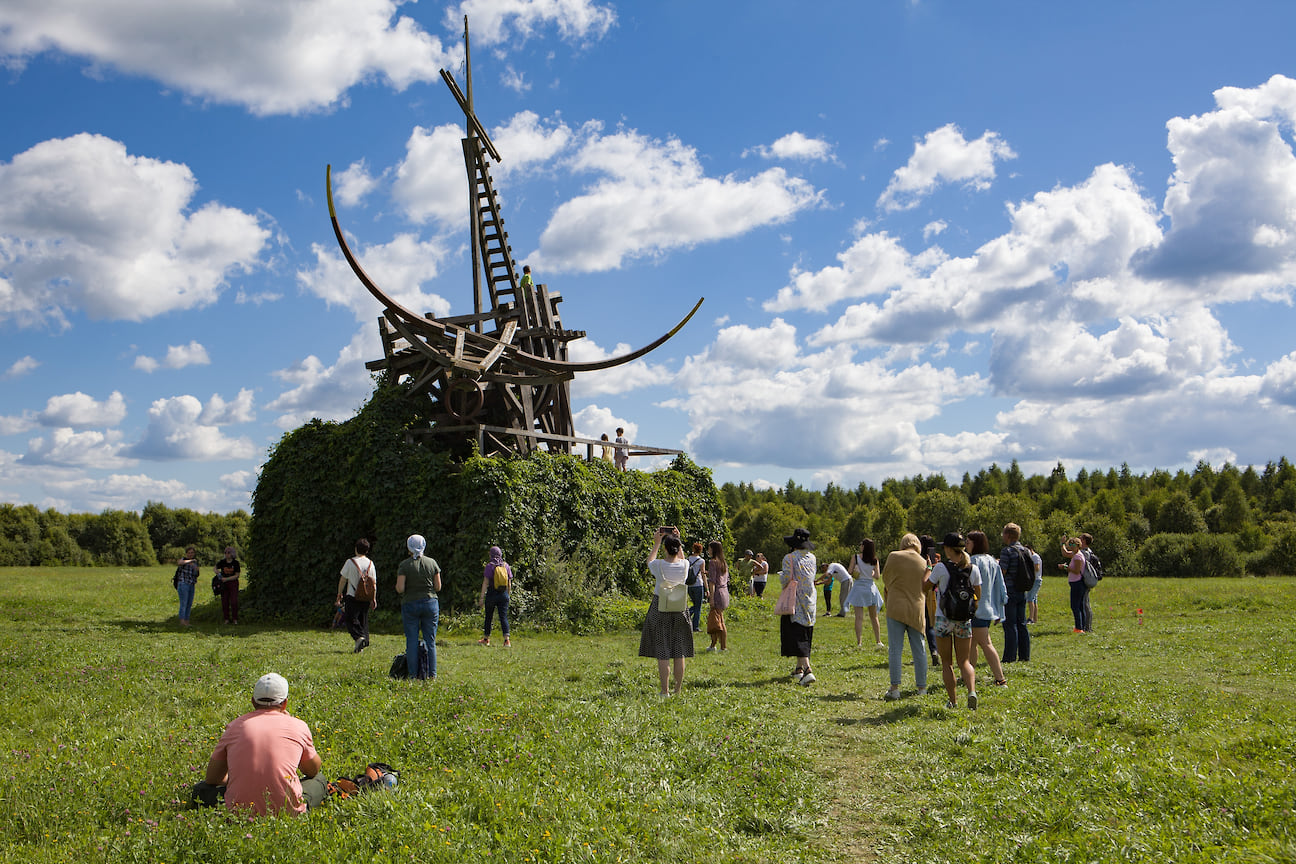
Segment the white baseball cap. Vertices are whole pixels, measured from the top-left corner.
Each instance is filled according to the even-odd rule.
[[[254,687],[253,698],[254,703],[260,706],[272,707],[284,703],[288,697],[289,689],[287,681],[281,676],[275,673],[269,673],[259,678]]]

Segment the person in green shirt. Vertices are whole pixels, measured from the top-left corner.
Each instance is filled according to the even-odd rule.
[[[523,265],[523,274],[520,281],[520,287],[523,289],[531,289],[533,286],[533,280],[531,274],[531,268],[527,265]]]
[[[753,593],[753,568],[754,562],[752,550],[745,550],[743,556],[738,559],[735,563],[735,572],[737,575],[736,583],[742,586],[742,590],[750,597]]]
[[[431,680],[435,680],[437,672],[436,659],[436,635],[439,619],[439,602],[438,593],[442,587],[441,571],[436,561],[424,553],[427,545],[424,537],[416,534],[408,537],[406,546],[411,555],[399,564],[395,589],[402,597],[401,617],[406,641],[407,677],[411,679],[417,678],[420,630],[429,655]]]

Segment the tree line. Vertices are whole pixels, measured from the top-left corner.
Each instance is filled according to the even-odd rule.
[[[159,502],[148,502],[140,513],[109,509],[97,514],[63,514],[53,509],[41,510],[31,505],[0,504],[0,566],[149,566],[177,560],[189,544],[196,547],[200,561],[214,563],[231,544],[241,553],[246,545],[251,517],[242,509],[223,515],[186,509],[172,509]]]
[[[790,481],[782,488],[758,488],[748,483],[726,483],[718,489],[736,555],[747,549],[765,552],[776,569],[785,550],[781,539],[798,526],[808,527],[817,543],[820,561],[847,561],[861,539],[872,538],[883,558],[907,531],[939,537],[949,531],[983,530],[996,543],[1003,524],[1014,521],[1045,559],[1047,573],[1062,560],[1061,539],[1083,532],[1091,533],[1108,575],[1181,577],[1296,574],[1296,468],[1284,457],[1259,469],[1199,462],[1193,471],[1133,473],[1127,465],[1102,471],[1082,468],[1071,478],[1061,462],[1047,475],[1026,476],[1015,461],[1005,470],[996,463],[952,484],[941,474],[884,480],[878,488],[862,483],[853,490],[830,484],[823,490],[807,490]],[[0,566],[145,566],[176,560],[187,545],[195,545],[202,561],[215,561],[229,544],[244,554],[252,518],[242,509],[221,516],[149,502],[140,513],[110,509],[98,514],[65,514],[28,505],[0,504]]]
[[[896,547],[901,536],[910,531],[939,538],[949,531],[983,530],[996,548],[1004,524],[1015,521],[1045,561],[1048,574],[1062,561],[1061,540],[1082,532],[1091,533],[1108,575],[1176,577],[1296,574],[1296,468],[1284,457],[1259,469],[1226,464],[1219,469],[1200,461],[1192,472],[1156,470],[1135,475],[1127,464],[1104,471],[1082,468],[1071,478],[1060,461],[1048,475],[1025,476],[1015,459],[1006,471],[996,463],[952,484],[941,474],[886,480],[878,487],[861,484],[853,490],[830,484],[823,490],[807,490],[790,481],[782,488],[757,488],[749,483],[726,483],[720,488],[737,555],[748,549],[765,552],[775,569],[786,550],[781,539],[798,526],[807,526],[817,544],[819,561],[847,561],[864,537],[875,540],[880,558]]]

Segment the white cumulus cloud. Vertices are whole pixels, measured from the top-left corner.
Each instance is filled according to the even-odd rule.
[[[235,439],[225,437],[216,425],[203,421],[207,410],[197,398],[187,395],[156,399],[150,408],[148,424],[141,440],[125,449],[125,454],[132,458],[156,461],[186,460],[195,461],[209,461],[250,458],[257,452],[250,439],[243,437]]]
[[[40,361],[29,355],[27,355],[13,362],[6,371],[3,377],[11,379],[21,377],[29,373],[40,366]]]
[[[49,427],[68,427],[75,429],[116,426],[125,418],[127,411],[124,396],[116,390],[106,400],[100,401],[84,393],[78,391],[71,394],[65,394],[49,397],[45,409],[37,414],[37,420],[41,425]]]
[[[767,159],[816,161],[827,161],[833,159],[833,146],[822,139],[812,138],[800,132],[792,132],[778,139],[769,145],[762,145],[743,152],[744,156],[751,153]]]
[[[400,91],[416,82],[435,81],[441,67],[457,67],[462,48],[443,49],[440,39],[426,33],[411,17],[395,16],[403,0],[186,0],[182,4],[166,0],[11,0],[0,6],[0,56],[12,67],[41,52],[57,52],[86,60],[91,67],[112,67],[126,73],[150,77],[190,95],[217,102],[243,105],[257,114],[294,114],[322,109],[338,104],[352,86],[376,79]]]
[[[97,430],[75,431],[70,428],[58,428],[51,431],[48,436],[35,438],[29,441],[27,451],[21,458],[21,462],[28,465],[44,465],[75,466],[100,469],[112,469],[124,467],[134,464],[134,460],[124,455],[120,432],[113,430],[102,432]]]
[[[941,184],[962,183],[973,189],[985,190],[994,178],[996,161],[1016,158],[1016,153],[996,132],[987,131],[979,138],[969,142],[955,124],[948,124],[929,133],[917,144],[907,164],[898,169],[877,202],[885,210],[904,210],[914,207]]]
[[[414,234],[400,234],[388,243],[360,247],[352,238],[348,242],[365,272],[391,299],[418,314],[431,313],[436,316],[449,315],[450,303],[437,294],[425,292],[421,286],[435,277],[447,252],[440,240],[421,241]],[[359,322],[372,322],[383,308],[362,284],[335,246],[311,244],[316,266],[309,270],[299,270],[296,275],[301,286],[330,305],[337,305],[350,310]]]
[[[140,355],[135,358],[134,367],[139,370],[150,373],[159,368],[178,369],[193,365],[210,365],[211,361],[206,348],[195,340],[185,345],[169,346],[166,355],[160,362],[153,358],[146,355]]]
[[[288,388],[264,406],[267,410],[281,412],[275,422],[280,429],[292,429],[316,417],[326,420],[344,420],[353,415],[373,391],[373,381],[364,364],[369,360],[381,358],[382,354],[377,335],[371,325],[362,328],[338,354],[333,365],[327,366],[316,356],[310,355],[295,365],[272,373]]]
[[[456,7],[448,8],[445,14],[445,28],[452,32],[461,32],[465,15],[469,17],[471,34],[474,44],[495,45],[506,41],[521,42],[542,28],[555,27],[560,36],[568,41],[589,42],[601,38],[616,22],[616,13],[611,7],[584,0],[465,0]]]
[[[230,275],[256,267],[269,234],[256,217],[212,202],[191,211],[190,206],[198,184],[187,166],[129,154],[123,144],[102,136],[83,133],[69,138],[43,141],[0,166],[0,270],[11,289],[0,315],[23,325],[65,321],[65,312],[82,308],[91,318],[140,321],[172,311],[213,303]]]
[[[705,176],[696,151],[677,140],[656,141],[630,130],[608,135],[592,134],[572,159],[572,169],[599,177],[581,194],[559,205],[542,234],[539,253],[525,256],[552,271],[583,272],[617,269],[628,259],[663,254],[669,250],[739,236],[759,227],[779,224],[821,201],[822,195],[802,178],[790,176],[781,168],[771,168],[751,178]]]

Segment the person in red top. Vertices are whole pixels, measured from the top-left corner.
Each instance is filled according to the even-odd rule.
[[[287,710],[288,684],[282,676],[270,672],[255,683],[253,694],[253,710],[230,722],[210,758],[203,782],[193,787],[192,800],[213,807],[222,794],[226,808],[232,811],[249,809],[258,815],[285,813],[300,814],[323,801],[327,794],[327,785],[320,773],[322,763],[306,723],[290,715]]]

